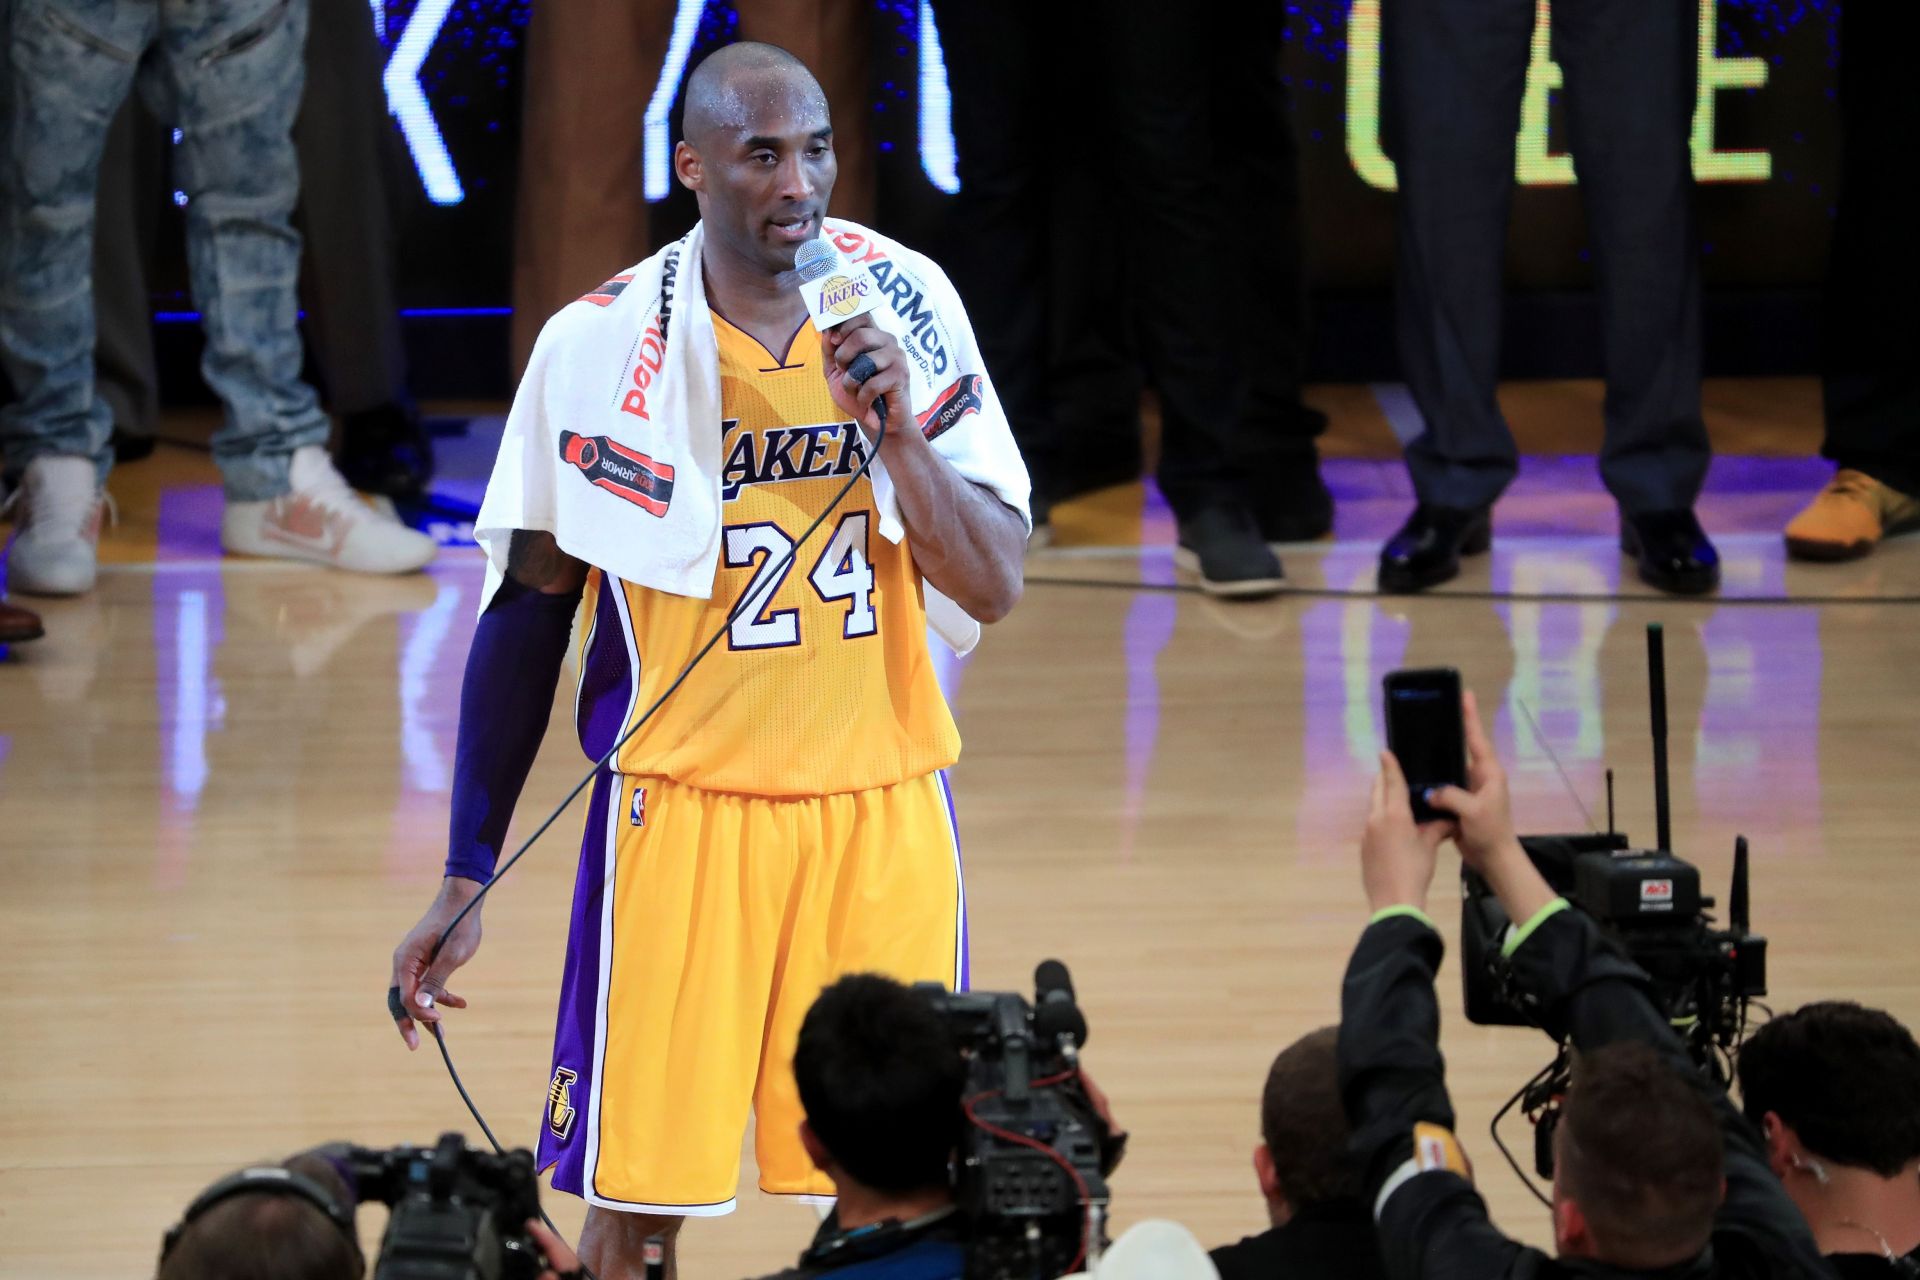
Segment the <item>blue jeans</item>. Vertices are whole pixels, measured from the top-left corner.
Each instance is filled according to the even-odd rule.
[[[0,356],[19,398],[0,412],[0,448],[11,471],[42,455],[87,456],[96,462],[103,482],[111,466],[109,406],[95,394],[93,375],[92,236],[100,160],[109,123],[137,80],[155,111],[182,131],[175,153],[177,185],[186,192],[191,287],[207,333],[201,373],[226,405],[225,420],[211,442],[230,500],[262,500],[287,492],[289,461],[295,448],[324,443],[330,426],[311,387],[301,381],[296,290],[301,241],[289,222],[299,185],[290,131],[302,90],[308,0],[13,0],[4,104],[7,121],[0,184]]]

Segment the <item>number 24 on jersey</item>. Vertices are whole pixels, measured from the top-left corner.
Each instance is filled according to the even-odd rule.
[[[771,604],[795,566],[793,539],[775,522],[757,522],[728,526],[723,530],[723,556],[729,568],[758,567],[729,626],[729,647],[734,650],[789,647],[801,644],[799,609],[771,609]],[[847,601],[842,637],[849,639],[876,634],[879,625],[873,599],[875,575],[868,558],[870,512],[863,511],[844,514],[806,577],[808,583],[823,602]]]

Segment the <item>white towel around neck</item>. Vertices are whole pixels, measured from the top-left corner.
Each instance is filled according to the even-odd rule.
[[[723,428],[717,345],[701,272],[702,225],[557,313],[544,325],[510,412],[474,533],[489,559],[481,607],[491,600],[504,574],[512,530],[548,531],[566,553],[632,583],[698,599],[712,596],[720,548]],[[849,261],[867,270],[882,299],[873,319],[900,342],[909,359],[912,411],[939,454],[964,478],[988,488],[1029,522],[1030,481],[957,293],[930,259],[856,223],[828,219],[822,233]],[[966,654],[978,639],[980,625],[929,584],[925,602],[932,627],[957,653]],[[869,471],[882,535],[897,543],[905,534],[894,489],[878,458]]]

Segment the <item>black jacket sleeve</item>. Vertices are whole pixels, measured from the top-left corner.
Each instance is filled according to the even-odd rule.
[[[1430,1142],[1455,1125],[1438,1044],[1439,1016],[1433,983],[1443,955],[1443,941],[1429,925],[1412,916],[1395,916],[1370,925],[1360,939],[1344,979],[1338,1049],[1340,1086],[1352,1133],[1352,1150],[1365,1172],[1366,1199],[1376,1216],[1381,1257],[1391,1277],[1474,1280],[1535,1276],[1552,1265],[1550,1259],[1501,1235],[1491,1222],[1484,1202],[1463,1174],[1438,1167],[1406,1176],[1380,1205],[1381,1190],[1416,1159],[1416,1126],[1427,1126]]]
[[[1718,1274],[1763,1277],[1830,1276],[1806,1223],[1767,1164],[1760,1136],[1731,1102],[1725,1090],[1706,1079],[1693,1064],[1683,1044],[1651,998],[1649,980],[1584,913],[1567,908],[1541,922],[1511,956],[1515,981],[1532,1001],[1541,1026],[1556,1039],[1569,1037],[1577,1050],[1633,1039],[1654,1046],[1695,1084],[1712,1105],[1719,1120],[1725,1149],[1727,1191],[1715,1224],[1714,1245]]]

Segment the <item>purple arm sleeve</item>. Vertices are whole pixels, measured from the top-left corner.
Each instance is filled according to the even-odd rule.
[[[503,583],[478,622],[469,651],[462,688],[452,792],[449,848],[444,874],[486,883],[493,874],[512,813],[547,726],[580,592],[552,596],[508,579]]]

